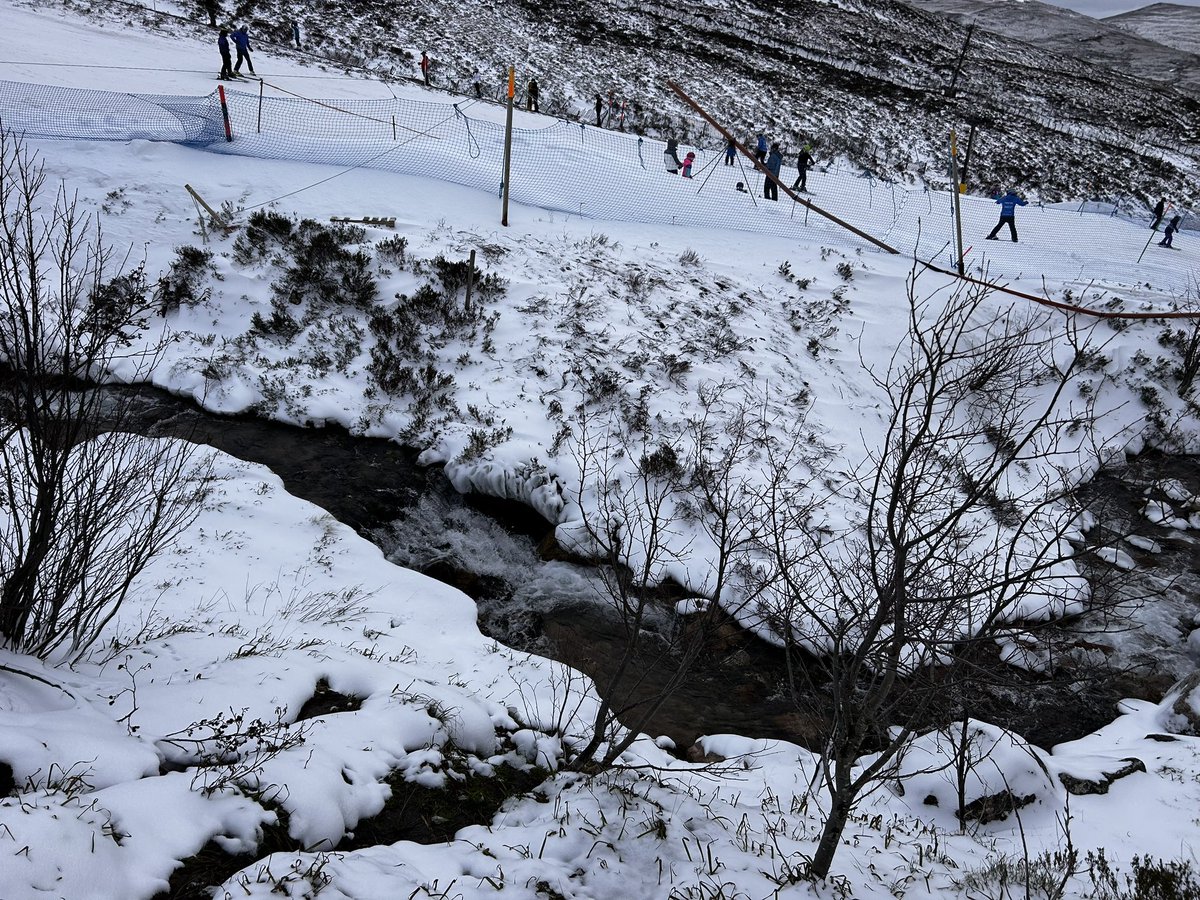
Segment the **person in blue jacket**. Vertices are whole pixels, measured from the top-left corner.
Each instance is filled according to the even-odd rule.
[[[755,155],[759,162],[764,162],[768,151],[768,144],[764,133],[760,132],[757,135]]]
[[[987,237],[988,240],[997,240],[997,234],[1006,223],[1009,228],[1012,242],[1018,242],[1018,237],[1015,222],[1015,206],[1027,206],[1027,201],[1019,197],[1011,188],[1006,194],[995,197],[995,202],[1001,205],[1001,213],[998,223]]]
[[[250,56],[250,44],[246,25],[244,25],[234,31],[231,36],[237,51],[237,57],[234,69],[234,74],[240,74],[241,65],[246,62],[250,75],[256,75]]]
[[[219,80],[231,80],[233,77],[231,56],[227,30],[223,28],[219,31],[217,43],[221,57],[222,65],[219,76]]]
[[[773,143],[770,148],[770,152],[766,160],[765,165],[770,175],[764,179],[764,198],[778,201],[778,186],[777,181],[780,174],[783,158],[778,143]]]
[[[733,166],[735,161],[737,150],[736,145],[732,138],[728,139],[725,154],[725,165],[729,166]]]

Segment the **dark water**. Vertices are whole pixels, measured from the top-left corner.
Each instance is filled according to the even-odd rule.
[[[459,587],[477,600],[481,630],[505,644],[565,662],[604,683],[625,645],[623,626],[604,600],[594,568],[543,558],[539,548],[552,526],[523,506],[457,495],[439,470],[417,467],[413,451],[384,440],[355,437],[338,428],[300,429],[245,416],[217,417],[159,391],[134,390],[139,422],[148,434],[179,436],[209,444],[242,459],[264,464],[279,475],[290,492],[314,503],[379,544],[390,559]],[[1187,638],[1200,616],[1200,533],[1154,526],[1141,515],[1148,490],[1160,496],[1163,480],[1174,479],[1176,494],[1200,495],[1200,460],[1147,454],[1118,472],[1101,473],[1083,493],[1099,522],[1138,565],[1131,576],[1100,560],[1089,560],[1087,573],[1097,585],[1109,584],[1121,573],[1133,629],[1113,635],[1087,616],[1070,624],[1093,657],[1087,676],[1068,686],[1000,665],[994,650],[980,649],[978,663],[995,671],[993,683],[969,697],[971,715],[1008,727],[1043,747],[1081,736],[1113,719],[1117,702],[1126,696],[1157,700],[1172,682],[1196,665],[1196,649],[1188,650]],[[789,698],[784,655],[729,623],[717,629],[692,675],[650,722],[648,732],[670,736],[682,750],[702,734],[731,733],[808,743],[819,737],[819,725],[801,718]],[[676,622],[668,594],[648,619],[647,652],[636,665],[643,678],[641,694],[651,696],[670,675],[671,661],[658,655]],[[1161,552],[1149,553],[1117,538],[1134,531],[1158,542]]]

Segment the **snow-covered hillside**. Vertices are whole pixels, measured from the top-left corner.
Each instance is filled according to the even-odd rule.
[[[336,65],[355,65],[394,78],[415,79],[420,51],[432,53],[434,85],[467,94],[477,74],[488,97],[499,98],[503,71],[516,64],[522,88],[530,75],[538,77],[545,112],[592,122],[594,96],[614,94],[629,129],[660,138],[672,131],[683,140],[700,139],[695,118],[664,85],[672,78],[746,137],[761,129],[790,147],[812,141],[823,158],[843,157],[887,180],[910,181],[923,170],[944,170],[949,131],[977,123],[973,183],[985,191],[1012,184],[1054,201],[1102,197],[1136,208],[1155,195],[1193,198],[1197,98],[1106,70],[1091,59],[1037,47],[989,32],[978,31],[956,85],[956,98],[945,96],[965,37],[961,23],[893,0],[796,1],[782,11],[774,4],[754,2],[734,6],[715,0],[690,4],[684,17],[672,3],[423,3],[398,13],[395,7],[375,0],[314,8],[284,0],[262,0],[238,9],[267,51],[287,54],[292,20],[301,24],[305,52]],[[139,29],[180,31],[180,24],[134,7],[88,1],[76,7],[118,22],[136,21]],[[194,4],[160,5],[193,12]],[[212,38],[199,26],[192,33]]]
[[[817,754],[790,744],[711,734],[692,753],[643,736],[602,776],[556,773],[564,750],[583,741],[598,694],[579,673],[485,640],[465,595],[386,562],[375,548],[310,505],[289,497],[270,473],[218,455],[216,495],[176,547],[139,578],[134,596],[91,653],[72,668],[0,653],[0,756],[14,782],[0,802],[0,896],[138,898],[158,895],[184,860],[192,894],[223,883],[216,896],[545,898],[992,897],[1031,865],[1074,897],[1119,897],[1137,854],[1191,860],[1200,791],[1195,692],[1125,704],[1110,727],[1047,751],[984,723],[921,736],[855,812],[828,882],[804,880],[825,817]],[[846,537],[864,514],[855,473],[870,466],[890,425],[886,373],[913,317],[936,314],[953,290],[947,276],[793,222],[790,204],[762,211],[780,225],[755,230],[594,218],[516,203],[502,228],[495,190],[403,171],[213,152],[164,142],[33,141],[52,180],[62,179],[124,257],[167,279],[177,302],[138,339],[173,337],[152,381],[218,412],[244,412],[309,426],[331,424],[416,445],[460,487],[523,500],[557,523],[560,543],[586,551],[585,514],[599,506],[607,482],[651,461],[665,468],[707,417],[724,448],[740,415],[757,414],[770,447],[793,446],[817,532]],[[1200,426],[1181,392],[1181,340],[1164,320],[1089,322],[991,293],[970,322],[1027,329],[1043,350],[1017,408],[946,469],[1007,445],[1028,407],[1050,396],[1054,372],[1081,366],[1055,409],[1064,417],[1049,454],[1015,470],[956,540],[962,554],[996,539],[1020,556],[1037,537],[1012,531],[1005,501],[1043,482],[1073,482],[1147,444],[1196,451]],[[966,201],[975,265],[1049,297],[1113,310],[1166,312],[1187,300],[1161,288],[1164,274],[1197,258],[1189,236],[1137,263],[1149,233],[1145,221],[1034,205],[1018,210],[1021,244],[983,242],[997,210],[990,200]],[[212,85],[213,49],[201,32],[178,34],[4,3],[0,79],[141,92],[146,76],[124,66],[158,68],[154,90],[204,95]],[[263,47],[255,67],[276,84],[329,102],[391,96],[392,86],[313,69]],[[695,593],[713,593],[713,561],[692,512],[681,510],[664,540],[673,556],[650,574],[673,577]],[[607,176],[596,192],[671,197],[682,179],[590,158]],[[585,416],[614,425],[621,444],[601,478],[576,454]],[[1076,610],[1086,600],[1069,561],[1050,574],[1061,590],[1022,598],[1029,616]],[[1072,227],[1085,233],[1046,282],[1022,270],[1023,247],[1051,248]],[[846,214],[889,200],[866,178],[834,197]],[[301,266],[305,237],[316,234],[344,277],[330,285],[322,265]],[[736,603],[743,584],[726,583],[718,599],[769,638],[777,624]],[[986,759],[955,784],[952,756],[956,733]],[[226,235],[197,214],[184,182],[234,220]],[[332,216],[396,216],[395,226],[318,230]],[[737,456],[734,473],[753,489],[766,485],[761,455]],[[456,280],[473,251],[482,276],[468,305]],[[418,45],[439,6],[414,12],[405,47]],[[1155,507],[1155,526],[1187,527],[1186,515]],[[483,783],[510,785],[508,801],[487,804]],[[1082,538],[1074,511],[1062,506],[1064,537]],[[924,220],[894,217],[913,243]],[[968,415],[991,415],[986,398],[970,397]],[[723,169],[713,176],[725,199],[736,196]],[[333,690],[342,704],[300,710]],[[553,122],[525,112],[519,124],[533,130]],[[958,799],[975,805],[965,824],[954,816]],[[424,89],[405,83],[401,97],[431,99]],[[455,809],[421,804],[448,795]],[[1002,652],[1021,659],[1016,638]]]

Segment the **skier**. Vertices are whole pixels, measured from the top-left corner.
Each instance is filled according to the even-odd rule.
[[[1164,216],[1166,207],[1166,197],[1159,199],[1153,210],[1154,218],[1150,226],[1151,230],[1156,230],[1158,226],[1161,222]]]
[[[426,51],[422,51],[420,63],[420,68],[423,80],[426,87],[430,87],[430,74],[431,62]]]
[[[217,44],[221,56],[222,64],[219,76],[219,80],[233,80],[232,62],[228,37],[229,33],[225,28],[220,29]]]
[[[759,132],[756,137],[756,144],[755,155],[759,162],[764,162],[768,151],[768,145],[764,133]]]
[[[806,186],[807,172],[809,167],[813,161],[810,151],[809,145],[805,145],[798,154],[797,159],[798,177],[792,189],[807,193]]]
[[[601,127],[602,121],[602,114],[604,105],[602,97],[600,93],[595,93],[595,105],[596,126],[597,128]]]
[[[535,78],[531,78],[527,86],[527,111],[538,112],[539,88]]]
[[[474,93],[477,99],[483,100],[483,88],[481,76],[477,70],[472,76],[471,82]]]
[[[778,143],[773,143],[770,148],[770,152],[765,164],[769,174],[764,181],[764,198],[778,201],[778,189],[777,180],[779,176],[783,159]]]
[[[301,49],[301,33],[298,21],[294,20],[291,23],[292,38],[297,49]]]
[[[693,152],[689,152],[684,159],[681,172],[682,176],[689,179],[693,177],[692,170],[697,155]]]
[[[219,0],[200,0],[199,5],[204,12],[207,13],[210,27],[217,27],[217,21],[221,11],[221,5]]]
[[[666,147],[664,154],[664,163],[667,172],[671,174],[678,174],[679,170],[683,165],[678,156],[678,143],[676,139],[672,137],[667,140]]]
[[[237,57],[234,69],[234,74],[240,74],[240,68],[244,61],[251,76],[256,75],[250,56],[250,45],[247,27],[244,25],[234,31],[231,36],[237,52]]]
[[[1169,248],[1173,248],[1173,236],[1179,229],[1181,222],[1181,217],[1176,214],[1169,222],[1165,230],[1164,239],[1158,245]]]
[[[725,155],[725,165],[729,166],[733,166],[736,158],[736,145],[731,137],[727,143]]]
[[[998,223],[987,237],[988,240],[998,240],[997,235],[1001,227],[1007,224],[1009,228],[1012,242],[1019,242],[1015,225],[1015,206],[1027,206],[1027,201],[1019,197],[1011,188],[1005,195],[995,197],[995,202],[1001,205],[1001,213]]]

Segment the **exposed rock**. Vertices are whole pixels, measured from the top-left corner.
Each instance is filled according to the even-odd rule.
[[[544,561],[551,562],[551,561],[564,562],[582,565],[591,565],[594,561],[586,559],[565,549],[557,539],[555,531],[551,529],[537,546],[538,557]]]
[[[1173,700],[1165,724],[1166,730],[1171,733],[1195,736],[1200,735],[1200,670],[1197,670],[1181,680],[1172,687],[1164,699]]]
[[[1139,759],[1131,757],[1120,761],[1126,764],[1111,772],[1105,772],[1097,779],[1080,778],[1064,772],[1058,773],[1058,779],[1070,794],[1077,795],[1100,795],[1107,794],[1111,784],[1118,780],[1136,772],[1146,772],[1146,765]]]
[[[724,762],[726,758],[714,752],[706,752],[700,742],[696,742],[690,746],[686,752],[686,758],[689,762],[705,764]]]
[[[0,761],[0,797],[8,796],[13,792],[15,785],[14,771],[12,766],[8,762]]]
[[[981,825],[1006,818],[1009,814],[1034,802],[1037,798],[1036,794],[1016,795],[1009,791],[1005,790],[998,793],[978,798],[965,806],[962,815],[963,821],[978,821]]]

